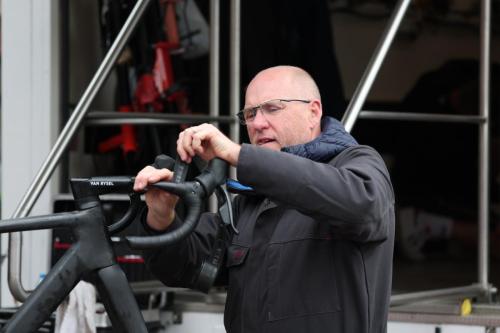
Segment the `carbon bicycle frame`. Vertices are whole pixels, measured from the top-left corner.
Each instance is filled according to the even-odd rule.
[[[76,178],[71,180],[71,186],[78,211],[31,217],[0,220],[0,233],[48,229],[65,227],[71,229],[76,241],[59,260],[20,308],[1,330],[1,332],[30,333],[36,331],[50,316],[81,279],[89,279],[96,284],[97,289],[112,323],[114,332],[137,333],[147,332],[146,324],[123,271],[117,263],[111,241],[110,235],[127,227],[134,219],[137,213],[140,200],[138,193],[133,193],[134,177],[97,177],[86,179]],[[175,162],[169,156],[161,155],[155,159],[155,167],[167,167],[174,170],[174,182],[160,182],[150,185],[178,195],[185,203],[188,209],[183,225],[170,232],[153,236],[127,236],[122,239],[132,248],[139,249],[167,246],[181,240],[192,232],[198,223],[203,200],[225,181],[227,163],[215,158],[192,182],[185,182],[188,165],[179,160]],[[119,221],[107,226],[98,195],[107,193],[128,193],[131,200],[130,208]],[[226,224],[232,225],[230,200],[220,200],[226,204],[219,206]],[[202,285],[206,288],[213,277],[209,273],[220,263],[217,259],[214,263],[207,263],[209,275],[202,280]]]
[[[137,333],[147,332],[146,325],[128,282],[124,273],[116,261],[101,207],[98,203],[89,208],[79,211],[18,219],[4,220],[0,223],[0,233],[9,232],[35,230],[62,227],[68,227],[72,229],[76,241],[56,264],[0,332],[25,333],[35,332],[46,321],[82,278],[89,278],[96,282],[97,289],[112,323],[114,332]]]

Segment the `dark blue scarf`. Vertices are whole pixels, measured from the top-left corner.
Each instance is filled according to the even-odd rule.
[[[358,145],[357,141],[347,132],[342,124],[337,120],[331,117],[324,117],[321,122],[322,131],[320,136],[309,142],[302,144],[282,148],[282,151],[313,160],[319,162],[325,162],[329,161],[347,148]]]

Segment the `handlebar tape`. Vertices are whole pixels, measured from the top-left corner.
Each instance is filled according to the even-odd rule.
[[[183,239],[189,235],[195,228],[198,222],[202,209],[203,204],[202,200],[205,196],[205,192],[202,186],[198,182],[194,181],[195,182],[181,183],[178,184],[169,182],[162,182],[151,185],[177,195],[182,199],[188,208],[188,214],[180,227],[167,233],[155,236],[131,236],[125,238],[131,248],[138,249],[155,248],[170,245]]]

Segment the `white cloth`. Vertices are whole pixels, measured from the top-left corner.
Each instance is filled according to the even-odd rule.
[[[55,333],[96,333],[95,319],[96,297],[96,292],[93,285],[84,281],[80,281],[71,292],[67,299],[59,305],[56,312]]]

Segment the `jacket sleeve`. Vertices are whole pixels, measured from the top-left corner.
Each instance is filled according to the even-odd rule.
[[[168,286],[177,287],[193,288],[202,263],[205,258],[209,256],[216,237],[217,229],[217,216],[210,213],[205,213],[201,215],[200,220],[194,232],[189,235],[186,239],[175,244],[157,249],[148,249],[143,252],[146,264],[152,273],[161,281]],[[146,222],[147,208],[145,208],[141,214],[140,221],[143,227],[143,234],[152,235],[161,233],[149,228]],[[180,226],[182,222],[177,216],[172,225],[164,232],[168,232]]]
[[[373,149],[367,146],[355,146],[345,150],[328,163],[321,163],[287,153],[274,151],[244,143],[241,150],[237,168],[238,179],[243,183],[253,187],[258,192],[282,204],[293,207],[302,213],[318,220],[328,222],[340,233],[357,240],[379,240],[386,237],[387,227],[384,223],[386,215],[393,212],[394,196],[388,172],[382,159]]]

